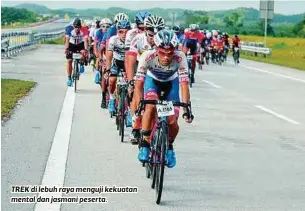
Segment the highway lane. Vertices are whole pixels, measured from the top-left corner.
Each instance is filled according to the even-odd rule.
[[[24,54],[12,60],[2,60],[2,77],[22,78],[37,81],[38,84],[29,97],[23,101],[10,120],[2,126],[2,210],[34,210],[34,204],[10,204],[8,200],[11,195],[9,186],[14,184],[55,185],[62,184],[66,187],[89,187],[102,185],[131,186],[138,187],[139,194],[105,194],[109,202],[105,204],[63,204],[59,206],[36,207],[36,210],[81,210],[255,210],[302,210],[305,206],[305,139],[304,99],[305,83],[274,74],[280,74],[301,80],[305,79],[305,73],[276,66],[242,60],[242,66],[235,67],[231,62],[221,67],[215,65],[205,66],[203,71],[198,70],[192,96],[195,118],[193,124],[189,125],[180,120],[181,130],[176,142],[177,167],[173,169],[166,169],[164,193],[161,207],[154,203],[154,192],[149,188],[150,181],[145,178],[145,172],[136,159],[137,148],[127,143],[120,143],[114,124],[107,112],[99,108],[100,96],[99,88],[93,82],[93,73],[88,71],[81,77],[78,94],[74,95],[72,90],[65,87],[64,59],[61,47],[44,46],[31,54]],[[56,165],[49,165],[48,158],[57,159]],[[273,74],[251,69],[253,67],[269,71]],[[294,120],[300,124],[295,124],[287,120]],[[91,194],[77,194],[85,197]],[[70,134],[68,124],[72,124]],[[266,109],[273,111],[272,115]],[[60,149],[67,147],[66,151]]]
[[[26,31],[39,32],[43,33],[44,32],[49,32],[61,30],[65,28],[65,26],[70,22],[63,19],[58,19],[60,20],[53,21],[53,22],[40,25],[32,27],[25,28],[7,29],[3,29],[2,28],[1,33],[6,32]]]

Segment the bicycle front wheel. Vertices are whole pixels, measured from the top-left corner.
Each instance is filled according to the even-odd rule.
[[[120,127],[119,125],[120,130],[119,128],[119,134],[121,137],[121,142],[125,141],[124,140],[124,134],[125,124],[124,126],[125,120],[125,100],[126,96],[125,91],[123,88],[121,95],[120,96],[120,108],[119,106],[120,110],[119,123]]]
[[[78,69],[78,63],[75,59],[74,64],[73,73],[74,87],[74,91],[76,94],[77,88],[77,83]]]
[[[156,169],[156,203],[159,204],[160,204],[162,194],[164,177],[165,160],[166,148],[168,140],[168,128],[166,122],[162,122],[161,125],[159,138],[157,143],[157,147],[156,151],[159,156],[159,161],[156,166],[155,171]]]

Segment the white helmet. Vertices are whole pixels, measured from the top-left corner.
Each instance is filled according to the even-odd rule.
[[[145,28],[151,31],[154,31],[155,33],[163,29],[164,29],[165,25],[165,22],[163,18],[159,16],[154,15],[152,16],[148,16],[144,21],[144,25],[147,27]]]
[[[211,32],[207,32],[206,35],[206,36],[208,39],[211,38],[212,34]]]
[[[219,33],[215,30],[212,30],[212,32],[213,36],[217,36],[218,34]]]
[[[112,24],[112,22],[109,18],[105,18],[103,19],[102,19],[100,24],[103,25],[105,24],[110,25]]]
[[[197,25],[195,24],[190,24],[189,27],[191,31],[193,31],[197,29]]]
[[[189,28],[186,28],[184,31],[184,33],[187,33],[189,30]]]
[[[129,20],[129,18],[126,14],[122,13],[117,13],[119,14],[116,14],[114,18],[114,22],[117,23],[121,21],[122,20]]]

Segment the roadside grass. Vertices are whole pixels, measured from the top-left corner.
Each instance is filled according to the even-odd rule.
[[[254,56],[245,54],[241,54],[241,57],[247,59],[273,64],[289,67],[296,68],[296,69],[305,70],[305,39],[299,38],[283,38],[267,37],[267,47],[272,49],[272,55],[264,57],[260,56]],[[241,36],[240,37],[242,41],[259,42],[263,42],[265,37],[255,36]]]
[[[29,91],[34,87],[36,83],[35,82],[18,80],[14,79],[1,79],[1,96],[2,94],[1,101],[1,118],[8,118],[11,113],[11,112],[15,107],[17,102],[23,97],[28,94]]]
[[[45,40],[40,43],[42,44],[51,44],[64,45],[64,40],[61,36],[60,38],[49,40]]]

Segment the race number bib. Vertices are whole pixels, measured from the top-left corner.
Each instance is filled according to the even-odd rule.
[[[171,102],[167,102],[167,104],[161,105],[156,105],[158,116],[158,117],[171,116],[175,114],[174,109],[173,103]]]

